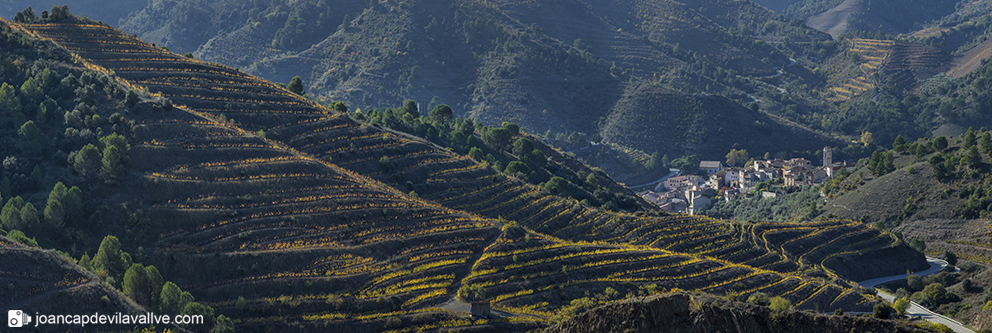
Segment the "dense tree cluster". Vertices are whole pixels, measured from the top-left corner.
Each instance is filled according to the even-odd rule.
[[[191,325],[185,328],[203,331],[204,326],[211,332],[226,333],[233,332],[233,322],[223,315],[215,317],[213,308],[198,303],[190,293],[183,291],[174,283],[170,281],[166,281],[155,266],[145,266],[140,263],[135,262],[129,253],[122,251],[120,241],[114,236],[106,236],[101,243],[95,256],[91,258],[85,254],[79,259],[78,264],[84,268],[94,272],[112,286],[117,287],[132,300],[150,310],[165,314],[182,315],[201,315],[204,319],[203,326]]]

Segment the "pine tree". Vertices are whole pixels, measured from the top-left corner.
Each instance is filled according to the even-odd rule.
[[[92,263],[93,268],[97,271],[102,270],[106,271],[108,277],[113,277],[116,281],[121,277],[127,267],[122,255],[120,241],[114,236],[108,235],[102,241],[97,253],[93,258]]]
[[[291,80],[287,87],[288,90],[299,95],[304,95],[304,88],[302,80],[300,76],[296,76],[291,79]]]
[[[134,263],[126,270],[122,284],[122,289],[125,294],[126,295],[137,303],[146,306],[150,305],[151,299],[149,292],[150,288],[147,274],[144,266],[138,263]]]

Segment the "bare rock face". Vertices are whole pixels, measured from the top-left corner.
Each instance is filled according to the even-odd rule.
[[[865,317],[825,315],[793,311],[773,312],[769,308],[740,302],[729,301],[712,295],[683,293],[673,293],[642,298],[634,298],[595,308],[574,318],[545,329],[545,333],[624,332],[668,332],[689,333],[722,332],[757,333],[788,332],[821,333],[846,332],[927,332],[921,329],[898,322]]]

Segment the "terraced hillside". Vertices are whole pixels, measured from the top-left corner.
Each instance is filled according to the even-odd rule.
[[[802,308],[868,309],[873,304],[836,277],[859,278],[860,266],[832,270],[831,261],[863,255],[859,264],[888,275],[923,266],[922,258],[889,234],[849,220],[806,224],[734,223],[697,216],[616,213],[588,207],[572,199],[558,197],[419,138],[358,122],[237,70],[170,54],[103,25],[73,21],[23,26],[73,52],[88,68],[113,76],[123,86],[142,92],[148,100],[127,116],[135,120],[132,153],[134,175],[123,192],[134,194],[118,207],[148,219],[135,227],[133,243],[147,245],[142,255],[172,279],[242,327],[277,328],[287,322],[304,330],[321,330],[323,326],[347,324],[359,330],[372,330],[472,325],[431,306],[451,297],[462,284],[482,284],[511,313],[544,315],[563,303],[509,296],[540,278],[563,280],[561,296],[600,290],[607,281],[721,292],[762,290],[787,297]],[[559,264],[562,256],[599,262],[575,277]],[[706,267],[701,275],[689,276],[672,267],[647,274],[654,266]],[[530,265],[520,272],[504,262],[515,257],[504,252],[526,250],[516,255]],[[406,181],[418,188],[416,197],[384,184]],[[500,217],[535,231],[507,228],[500,233]],[[524,329],[535,324],[496,322],[505,329]],[[553,300],[557,290],[529,289]],[[172,109],[151,106],[164,98],[173,101]],[[639,260],[614,261],[620,256]]]
[[[134,187],[148,189],[140,199],[154,204],[147,210],[153,226],[147,233],[154,247],[149,257],[216,309],[231,314],[238,324],[265,326],[278,321],[298,321],[306,327],[344,320],[377,322],[373,318],[398,316],[448,298],[459,278],[498,232],[490,221],[415,199],[377,182],[225,124],[179,109],[175,111],[148,115],[135,126],[135,135],[143,144],[132,147],[137,169],[145,175]],[[332,299],[344,299],[348,304],[334,306],[339,312],[327,314]],[[372,318],[352,318],[372,311]],[[170,164],[155,156],[170,156]],[[292,315],[285,315],[287,308],[293,308]]]
[[[76,265],[72,259],[50,250],[42,250],[24,245],[4,237],[0,237],[0,284],[6,287],[0,289],[0,298],[9,310],[20,309],[26,311],[30,310],[27,315],[34,317],[36,312],[42,314],[78,314],[79,309],[99,309],[104,313],[142,314],[145,310],[116,290],[107,286],[94,274]],[[90,325],[73,329],[89,331],[96,331],[120,328],[113,325]],[[27,326],[34,326],[37,320],[36,316]],[[101,304],[100,297],[107,297],[107,301]]]
[[[588,290],[601,291],[608,287],[617,289],[618,294],[636,295],[638,289],[649,283],[660,290],[682,289],[703,291],[719,295],[728,294],[746,295],[758,291],[791,299],[798,308],[826,309],[847,306],[862,307],[869,301],[849,284],[835,284],[826,279],[809,279],[708,257],[696,257],[643,246],[620,246],[597,242],[572,242],[528,232],[517,227],[511,227],[483,254],[463,283],[485,287],[487,295],[491,295],[497,307],[512,312],[548,315],[548,311],[561,305],[559,300],[579,298]],[[549,297],[548,292],[556,292],[562,297]]]
[[[341,114],[331,114],[319,105],[293,96],[285,90],[232,69],[180,57],[142,43],[109,27],[95,25],[49,24],[28,26],[74,51],[82,57],[111,70],[119,77],[156,91],[193,111],[235,123],[251,133],[260,131],[274,144],[353,171],[382,182],[414,184],[420,197],[448,207],[492,218],[502,217],[541,232],[568,239],[592,239],[648,245],[693,253],[701,251],[715,241],[723,243],[745,239],[743,232],[724,221],[682,217],[656,217],[619,214],[586,207],[574,200],[554,196],[464,156],[459,156],[421,139],[363,124]],[[893,242],[877,231],[865,229],[866,235],[877,239],[866,248],[881,250]],[[791,257],[783,272],[804,265]],[[756,240],[744,241],[748,247],[763,248]],[[772,254],[767,249],[759,256]],[[910,265],[923,265],[921,260]],[[845,222],[833,222],[835,227]],[[880,263],[880,267],[892,266]]]
[[[907,89],[915,85],[919,79],[925,79],[934,74],[941,68],[946,68],[951,60],[948,54],[937,49],[911,42],[892,40],[879,40],[855,38],[850,40],[851,46],[849,51],[857,54],[860,64],[848,80],[840,80],[841,83],[830,88],[835,94],[835,99],[841,101],[848,100],[867,91],[874,89],[878,84],[889,84],[898,88]]]

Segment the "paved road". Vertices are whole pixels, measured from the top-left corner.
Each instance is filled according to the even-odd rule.
[[[645,187],[651,187],[647,189],[653,190],[656,186],[658,184],[666,180],[679,174],[680,170],[678,169],[670,168],[668,174],[661,178],[652,182],[644,184],[629,186],[628,187],[634,190],[641,191]]]
[[[974,333],[974,331],[964,326],[959,322],[955,320],[933,312],[912,301],[907,311],[907,316],[916,316],[932,322],[944,324],[951,328],[954,332],[961,333]],[[934,258],[927,257],[927,261],[931,266],[929,269],[912,273],[916,275],[923,276],[935,274],[939,272],[949,264],[946,261]],[[858,283],[864,288],[872,288],[879,284],[887,282],[905,279],[908,275],[902,274],[866,280]],[[879,296],[891,302],[895,302],[895,296],[881,291],[877,291]]]

